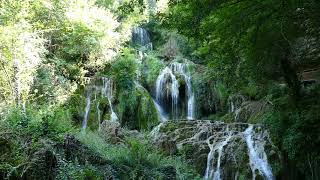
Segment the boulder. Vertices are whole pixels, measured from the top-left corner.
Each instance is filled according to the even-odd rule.
[[[101,126],[101,130],[100,128],[99,133],[107,142],[113,143],[111,144],[116,144],[122,142],[123,142],[124,136],[124,131],[121,127],[120,123],[116,121],[115,122],[111,121],[104,121]]]
[[[119,122],[115,121],[116,122],[110,121],[104,121],[101,126],[101,128],[99,131],[100,136],[103,137],[106,141],[106,142],[114,144],[120,144],[124,143],[125,139],[128,138],[128,137],[137,139],[143,141],[145,140],[145,138],[143,134],[136,130],[130,130],[122,128]]]

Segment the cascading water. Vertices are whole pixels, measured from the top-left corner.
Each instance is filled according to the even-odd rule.
[[[154,100],[153,101],[153,102],[155,106],[159,116],[161,122],[164,122],[168,120],[168,118],[161,106]]]
[[[253,125],[250,125],[245,131],[243,134],[248,147],[248,151],[249,155],[250,165],[252,172],[253,180],[256,176],[255,171],[258,170],[261,175],[263,175],[264,178],[268,180],[272,180],[274,179],[271,168],[267,161],[267,157],[265,152],[264,149],[264,144],[263,140],[262,143],[256,142],[260,139],[254,140],[253,139],[254,132]]]
[[[132,32],[132,43],[141,47],[142,49],[139,50],[151,50],[152,48],[152,43],[151,43],[149,34],[147,30],[143,28],[139,27],[133,27]]]
[[[228,100],[229,102],[229,112],[231,112],[235,114],[234,118],[235,122],[239,122],[241,121],[240,116],[240,114],[242,110],[242,104],[245,102],[246,98],[244,96],[240,95],[232,95],[234,96],[230,96]]]
[[[97,100],[97,93],[99,92],[99,88],[97,86],[95,89],[95,97],[94,102],[96,102],[96,116],[99,124],[98,128],[100,131],[101,127],[101,116],[100,118],[101,114],[99,106],[100,104]]]
[[[223,151],[224,146],[226,146],[232,137],[232,131],[229,131],[227,126],[226,134],[227,132],[227,136],[223,135],[222,137],[218,137],[212,136],[207,140],[208,145],[210,149],[210,151],[207,158],[207,166],[206,168],[205,179],[221,180],[220,173],[221,159]],[[214,170],[213,166],[214,156],[215,158],[215,153],[218,153],[217,163],[216,165],[216,169]],[[223,140],[219,142],[215,141],[218,140],[221,138],[223,139]],[[210,141],[213,137],[214,139],[214,140],[211,144]]]
[[[193,111],[194,107],[194,94],[193,96],[191,81],[191,77],[187,68],[186,64],[174,62],[175,63],[172,63],[168,66],[163,69],[157,79],[156,84],[156,100],[159,105],[163,105],[162,103],[162,99],[166,97],[166,98],[170,97],[171,99],[172,111],[172,115],[173,119],[179,118],[178,117],[178,111],[179,91],[179,83],[177,79],[176,75],[178,75],[182,76],[184,81],[185,81],[187,92],[187,119],[193,119],[194,115]]]
[[[207,143],[210,149],[209,154],[208,152],[206,169],[204,177],[206,179],[215,180],[219,180],[221,179],[220,175],[221,159],[224,156],[223,151],[224,147],[230,142],[232,137],[236,137],[233,139],[237,139],[237,137],[241,137],[241,138],[245,143],[248,149],[249,163],[252,173],[252,179],[254,180],[256,177],[256,169],[262,177],[267,180],[272,180],[274,179],[270,165],[268,163],[266,154],[264,148],[265,142],[264,138],[266,137],[263,130],[258,133],[256,131],[255,133],[253,125],[248,125],[245,131],[236,131],[230,130],[228,125],[222,132],[216,133],[211,136],[207,139]],[[238,176],[236,172],[235,177]],[[215,156],[217,158],[215,161]]]
[[[82,125],[82,129],[86,129],[87,125],[88,117],[90,110],[91,98],[90,100],[91,96],[91,90],[89,89],[86,96],[86,102],[85,113]]]
[[[191,76],[188,71],[187,68],[186,64],[181,63],[177,63],[175,62],[170,65],[173,70],[173,72],[177,73],[183,76],[185,82],[187,87],[187,99],[188,97],[187,106],[187,119],[191,120],[194,117],[193,114],[194,96],[192,90],[191,80]]]
[[[173,74],[172,70],[168,67],[164,68],[158,77],[156,83],[156,98],[157,102],[161,102],[162,98],[169,95],[171,92],[172,109],[173,119],[177,118],[178,112],[178,108],[177,110],[178,105],[179,89],[179,85],[175,75]],[[170,88],[168,88],[169,82],[171,82],[171,84]]]
[[[98,101],[96,106],[97,112],[97,116],[99,125],[98,129],[99,128],[100,131],[101,129],[101,113],[99,107],[99,103]]]
[[[113,88],[113,84],[112,80],[104,77],[102,78],[103,84],[103,86],[101,92],[102,90],[102,96],[107,98],[108,102],[109,102],[109,106],[111,111],[111,115],[110,119],[113,123],[114,122],[118,120],[118,118],[116,114],[113,109],[112,103],[113,93],[112,95]]]

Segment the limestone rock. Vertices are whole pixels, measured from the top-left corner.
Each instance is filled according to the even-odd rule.
[[[154,145],[168,154],[183,155],[197,171],[197,172],[205,176],[207,173],[210,178],[219,169],[221,179],[233,179],[236,177],[244,179],[250,179],[254,176],[258,177],[260,173],[251,163],[253,157],[249,155],[249,148],[245,133],[251,126],[252,128],[250,138],[254,143],[253,145],[254,149],[261,159],[267,161],[267,155],[270,155],[272,160],[276,162],[280,162],[277,149],[270,140],[267,130],[261,125],[252,125],[245,123],[225,123],[216,121],[214,122],[206,120],[195,120],[193,121],[169,121],[162,123],[154,129],[150,135]]]
[[[256,123],[260,120],[256,119],[265,112],[269,107],[267,103],[263,101],[246,101],[242,103],[242,105],[236,110],[235,111],[235,122],[252,123]],[[260,122],[258,123],[263,123],[261,122]]]
[[[139,131],[135,130],[129,130],[122,128],[119,122],[108,121],[104,121],[101,126],[99,133],[106,141],[111,143],[114,144],[124,143],[126,137],[134,138],[143,141],[145,138]]]

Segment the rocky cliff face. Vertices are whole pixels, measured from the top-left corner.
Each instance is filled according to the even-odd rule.
[[[274,179],[272,172],[277,171],[276,167],[272,167],[267,163],[272,160],[272,165],[277,164],[280,158],[276,148],[272,143],[269,137],[267,130],[261,125],[253,125],[245,123],[226,123],[215,121],[198,120],[196,121],[169,121],[161,124],[154,129],[150,135],[154,144],[168,154],[179,154],[184,156],[189,160],[199,173],[203,175],[207,179],[251,179],[255,178],[260,179]]]

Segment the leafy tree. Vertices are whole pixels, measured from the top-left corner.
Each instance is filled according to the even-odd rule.
[[[295,52],[294,45],[298,43],[298,39],[318,38],[320,34],[312,30],[319,29],[315,17],[319,17],[319,13],[315,12],[320,3],[313,1],[276,1],[272,0],[262,1],[249,1],[243,0],[217,1],[207,0],[203,1],[187,0],[180,1],[172,0],[170,4],[171,9],[165,14],[160,17],[166,26],[177,29],[181,33],[198,42],[199,46],[197,53],[201,57],[207,60],[208,64],[214,69],[216,78],[222,78],[221,80],[236,89],[243,83],[247,84],[253,82],[257,82],[261,86],[269,80],[285,81],[290,88],[293,97],[299,96],[300,87],[297,75],[302,63],[307,65],[310,60],[305,57],[296,57]],[[314,56],[312,62],[318,57]]]

